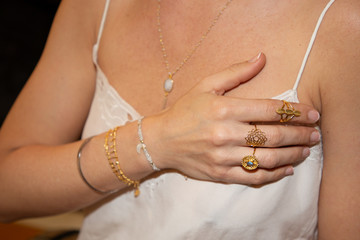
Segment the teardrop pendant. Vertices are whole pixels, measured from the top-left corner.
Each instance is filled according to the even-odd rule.
[[[166,95],[170,93],[172,91],[173,87],[173,78],[172,80],[170,76],[169,78],[165,80],[164,85],[164,90]]]
[[[170,72],[169,74],[169,78],[164,81],[164,98],[163,109],[165,109],[167,105],[167,99],[169,94],[172,90],[173,88],[173,84],[174,82],[172,78],[172,74]]]

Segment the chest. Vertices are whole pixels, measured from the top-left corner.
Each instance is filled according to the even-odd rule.
[[[168,76],[168,71],[173,72],[180,67],[174,76],[174,87],[168,98],[168,106],[174,103],[177,99],[188,91],[203,78],[222,70],[234,63],[245,61],[261,52],[265,53],[267,60],[266,66],[255,78],[235,89],[229,94],[237,97],[254,98],[271,98],[293,87],[309,42],[310,38],[322,9],[322,4],[315,6],[309,10],[307,4],[286,5],[271,8],[267,5],[260,7],[255,4],[243,4],[233,1],[223,12],[215,24],[212,24],[223,4],[213,7],[202,11],[196,8],[192,10],[183,6],[183,11],[180,6],[175,10],[164,4],[159,19],[158,2],[141,5],[131,4],[120,6],[116,3],[110,8],[100,45],[99,56],[99,63],[110,83],[122,97],[142,115],[153,114],[161,110],[164,97],[163,85]],[[315,80],[319,77],[317,71],[308,71],[301,80],[301,86],[299,90],[299,97],[302,102],[311,104],[314,97],[309,92],[316,85]],[[309,67],[316,69],[316,61],[313,61]],[[206,38],[201,41],[201,37],[208,31]],[[164,44],[160,44],[160,38]]]

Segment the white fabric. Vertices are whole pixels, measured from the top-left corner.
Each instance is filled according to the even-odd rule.
[[[79,239],[84,240],[128,239],[132,240],[143,239],[156,240],[167,239],[205,239],[209,240],[230,239],[316,239],[316,232],[319,188],[320,184],[323,160],[321,143],[311,148],[311,155],[303,162],[295,167],[295,174],[277,182],[259,187],[251,187],[234,184],[225,184],[187,179],[179,174],[169,172],[143,182],[140,186],[141,195],[135,199],[132,191],[122,193],[108,202],[101,204],[85,218]],[[138,112],[120,97],[116,91],[109,83],[106,77],[97,63],[97,54],[100,37],[94,48],[94,62],[97,67],[96,89],[90,113],[83,132],[83,138],[102,133],[115,126],[137,120],[140,116]],[[292,102],[299,102],[296,90],[299,78],[293,88],[274,98],[286,100]],[[106,15],[106,9],[99,34],[101,34]],[[324,15],[332,0],[322,14]]]

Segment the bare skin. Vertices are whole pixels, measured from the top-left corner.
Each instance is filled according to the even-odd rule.
[[[283,127],[266,125],[261,128],[270,136],[269,145],[258,155],[263,168],[251,175],[239,168],[233,168],[238,157],[249,153],[242,140],[250,128],[250,121],[276,121],[279,117],[268,109],[279,107],[280,101],[256,100],[272,97],[292,88],[315,23],[327,1],[259,1],[234,1],[193,57],[175,77],[175,87],[169,98],[168,109],[161,112],[163,98],[162,79],[167,78],[158,42],[156,23],[156,2],[128,1],[112,1],[100,48],[99,63],[110,82],[124,99],[146,118],[143,126],[148,144],[159,167],[175,169],[195,178],[245,184],[260,184],[280,179],[291,172],[291,165],[306,158],[302,152],[317,141],[310,141],[310,135],[317,131],[310,127]],[[95,70],[91,61],[92,47],[95,43],[104,1],[68,1],[63,2],[58,13],[42,58],[5,122],[0,133],[0,184],[7,194],[0,197],[1,220],[12,220],[25,217],[47,215],[81,208],[105,198],[87,187],[79,176],[74,158],[81,142],[77,142],[87,116],[94,90]],[[359,234],[359,187],[353,184],[359,181],[359,154],[357,149],[360,145],[359,116],[359,80],[360,49],[353,47],[360,37],[359,3],[354,0],[338,0],[325,18],[298,90],[300,102],[307,105],[295,104],[304,114],[295,121],[306,124],[317,122],[313,108],[321,113],[321,125],[324,147],[324,172],[320,198],[319,239],[355,239]],[[185,56],[190,46],[197,41],[223,2],[203,2],[178,1],[162,3],[163,29],[171,68],[175,68]],[[94,138],[84,150],[85,167],[91,182],[103,189],[124,188],[116,180],[107,165],[102,148],[104,133]],[[119,138],[122,166],[130,177],[140,179],[152,173],[144,157],[127,150],[137,145],[136,124],[132,123],[119,129]],[[210,155],[200,155],[185,143],[191,141],[207,148]],[[172,129],[181,115],[183,128],[167,131],[161,129]],[[256,62],[245,62],[260,51],[264,52]],[[207,139],[200,139],[196,131],[208,132]],[[269,148],[294,145],[294,147],[274,151]],[[207,109],[196,119],[192,113],[198,113],[202,109]],[[166,139],[167,146],[156,144],[161,139]],[[227,133],[235,130],[242,139]],[[230,147],[234,155],[224,151]],[[233,63],[244,62],[228,69]],[[199,130],[197,120],[203,128]],[[185,136],[183,132],[194,132]]]

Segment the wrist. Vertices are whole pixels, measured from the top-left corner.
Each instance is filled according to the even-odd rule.
[[[147,151],[151,157],[152,160],[156,167],[163,170],[169,168],[168,159],[168,155],[164,149],[166,149],[165,143],[165,138],[163,133],[164,125],[162,122],[162,117],[159,115],[153,116],[144,118],[142,122],[142,133],[146,147]],[[151,166],[145,157],[145,160],[151,168]],[[142,155],[146,156],[143,153]]]
[[[144,117],[140,117],[138,120],[138,126],[137,133],[138,131],[139,142],[136,149],[139,154],[140,154],[142,151],[146,158],[146,159],[150,165],[153,170],[156,171],[160,171],[160,170],[153,161],[151,156],[147,149],[147,147],[145,143],[142,131],[142,121]]]

